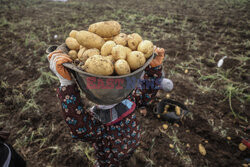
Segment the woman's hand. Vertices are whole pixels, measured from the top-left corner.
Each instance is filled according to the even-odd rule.
[[[56,50],[50,53],[47,57],[50,64],[50,68],[53,72],[59,79],[61,84],[61,86],[65,86],[70,85],[74,83],[72,80],[70,73],[67,70],[63,65],[63,63],[65,63],[72,62],[72,61],[68,55],[67,55],[63,46],[61,44]]]
[[[163,48],[155,47],[154,52],[157,54],[155,58],[151,61],[150,65],[152,66],[150,67],[156,67],[162,64],[162,63],[164,59],[165,54],[165,50]]]

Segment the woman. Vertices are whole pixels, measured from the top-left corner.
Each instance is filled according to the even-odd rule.
[[[173,87],[172,81],[166,79],[162,79],[162,64],[164,57],[165,50],[161,48],[155,48],[156,56],[145,70],[144,79],[153,81],[155,85],[147,89],[142,89],[144,83],[142,81],[140,87],[134,90],[132,94],[118,104],[108,105],[97,105],[88,110],[81,100],[79,91],[76,85],[72,79],[69,73],[62,64],[68,62],[72,62],[72,61],[67,54],[67,49],[65,45],[61,45],[53,52],[48,55],[48,59],[50,64],[50,68],[56,75],[59,79],[61,84],[60,88],[57,90],[58,96],[62,105],[62,110],[63,116],[67,124],[70,128],[72,137],[76,139],[80,139],[82,141],[91,143],[95,149],[97,161],[96,166],[106,167],[119,166],[130,158],[136,148],[138,147],[140,139],[140,127],[137,122],[135,113],[134,113],[136,106],[139,107],[146,106],[155,96],[159,87],[163,88],[167,91],[171,91]],[[160,80],[162,82],[155,82]]]

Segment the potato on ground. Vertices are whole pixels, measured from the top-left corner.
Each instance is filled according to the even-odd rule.
[[[87,49],[84,47],[80,48],[80,50],[78,52],[77,56],[79,60],[80,60],[83,54]]]
[[[91,57],[87,59],[87,60],[82,68],[87,72],[93,74],[99,75],[106,76],[113,74],[114,70],[114,68],[113,63],[109,60],[100,55],[95,55]]]
[[[242,143],[240,143],[238,147],[239,147],[240,151],[245,151],[247,148],[247,146]]]
[[[114,67],[115,65],[115,72],[119,75],[125,75],[130,73],[131,72],[130,69],[129,65],[126,60],[121,59],[116,61]]]
[[[70,50],[79,50],[80,46],[76,39],[72,37],[67,37],[69,38],[66,38],[65,42],[67,46]]]
[[[69,37],[77,38],[76,37],[76,33],[79,31],[73,30],[69,33]]]
[[[139,44],[142,40],[142,38],[139,34],[135,33],[128,35],[128,45],[131,50],[137,50],[137,48]]]
[[[95,55],[100,55],[100,51],[98,49],[94,48],[90,49],[88,49],[84,51],[81,55],[79,53],[79,57],[78,57],[80,61],[84,62],[89,58]]]
[[[199,144],[199,151],[204,157],[206,155],[206,151],[205,147],[201,144]]]
[[[83,30],[76,33],[76,39],[80,45],[81,45],[88,48],[94,48],[101,49],[101,48],[105,42],[103,38],[91,32],[85,31]]]
[[[129,65],[132,70],[135,70],[141,67],[145,64],[146,60],[146,59],[143,53],[139,51],[133,51],[128,55],[127,60],[127,61]]]
[[[179,106],[176,106],[175,109],[176,115],[180,116],[181,114],[181,110]]]
[[[118,22],[114,21],[104,21],[102,22],[98,22],[90,25],[88,29],[88,31],[96,34],[104,38],[109,38],[119,34],[120,32],[121,26]]]
[[[127,44],[127,35],[125,33],[122,33],[118,34],[118,35],[114,37],[113,41],[118,45],[121,45],[126,46]]]
[[[116,44],[114,41],[109,41],[105,42],[106,43],[102,46],[101,50],[101,54],[102,56],[106,56],[110,55],[113,47],[117,45]]]
[[[139,43],[137,50],[142,52],[143,53],[144,53],[145,58],[149,58],[153,53],[154,47],[152,42],[148,40],[143,40],[143,41]]]
[[[72,60],[74,60],[78,58],[77,56],[77,52],[74,50],[70,50],[68,53],[68,54]]]
[[[113,57],[115,60],[122,59],[126,59],[127,54],[126,56],[126,50],[124,46],[120,45],[117,45],[113,47],[111,52]]]

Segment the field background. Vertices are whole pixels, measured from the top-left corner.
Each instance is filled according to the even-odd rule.
[[[45,50],[49,45],[62,43],[72,29],[87,29],[88,25],[97,21],[110,20],[116,20],[121,23],[123,32],[128,33],[137,32],[145,39],[151,40],[160,47],[165,48],[167,59],[164,63],[164,67],[167,77],[173,80],[175,87],[171,94],[171,98],[187,104],[191,112],[179,127],[170,124],[168,130],[164,132],[159,129],[164,122],[160,121],[151,113],[146,117],[137,116],[142,126],[142,140],[141,145],[129,162],[123,165],[130,167],[135,166],[159,167],[172,166],[207,166],[211,167],[220,166],[242,166],[245,158],[249,158],[249,151],[239,152],[238,145],[243,137],[250,137],[243,129],[249,125],[250,107],[250,1],[246,0],[130,0],[123,1],[113,0],[106,1],[88,0],[71,0],[67,2],[56,2],[41,0],[0,0],[0,31],[1,37],[0,54],[0,126],[10,130],[12,134],[9,141],[14,147],[27,161],[29,166],[93,166],[93,149],[89,145],[71,139],[68,129],[62,118],[58,101],[55,90],[59,85],[57,78],[49,71]],[[205,146],[208,155],[202,156],[197,148],[200,143]],[[217,68],[217,61],[224,56],[228,57],[221,68]],[[173,144],[174,148],[170,149],[168,144]],[[54,38],[55,34],[59,38]],[[231,136],[231,140],[226,139]]]

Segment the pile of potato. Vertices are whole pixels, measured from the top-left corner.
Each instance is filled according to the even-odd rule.
[[[153,51],[153,43],[148,40],[143,40],[139,34],[135,33],[128,35],[124,33],[120,33],[121,26],[118,22],[114,21],[105,21],[92,24],[89,26],[88,31],[83,30],[79,31],[73,30],[69,33],[69,37],[65,41],[66,45],[70,50],[68,54],[75,62],[80,62],[80,67],[85,71],[92,74],[108,76],[109,75],[124,75],[128,74],[137,69],[143,66],[148,58],[152,55]]]

